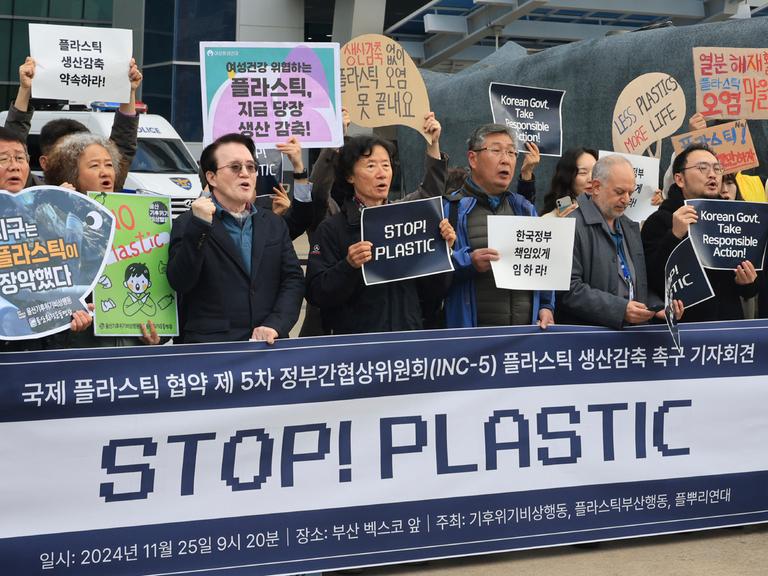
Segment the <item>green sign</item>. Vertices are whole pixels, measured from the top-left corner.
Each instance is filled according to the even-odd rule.
[[[94,331],[97,336],[141,336],[140,325],[152,320],[159,336],[178,336],[178,319],[175,293],[169,284],[166,274],[171,227],[170,199],[166,197],[132,194],[90,192],[89,196],[107,208],[115,216],[115,231],[112,245],[103,274],[96,284],[93,298],[95,309]]]

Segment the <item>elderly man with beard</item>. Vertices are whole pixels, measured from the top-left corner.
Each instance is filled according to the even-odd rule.
[[[663,294],[666,262],[671,252],[688,234],[688,227],[697,221],[698,216],[695,207],[685,204],[685,199],[719,199],[722,182],[723,169],[714,153],[707,146],[695,144],[688,147],[675,158],[672,168],[674,183],[670,188],[667,199],[661,204],[658,211],[649,217],[641,231],[650,288],[659,294]],[[749,298],[757,294],[757,273],[751,261],[743,261],[734,271],[704,269],[716,296],[691,308],[686,315],[686,321],[713,321],[744,319],[740,297]]]

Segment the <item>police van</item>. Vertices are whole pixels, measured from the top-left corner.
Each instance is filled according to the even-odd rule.
[[[198,165],[179,135],[167,120],[158,115],[140,113],[139,118],[137,153],[132,163],[124,185],[124,192],[138,192],[170,197],[174,217],[188,210],[193,200],[201,194],[202,189],[198,174]],[[35,173],[42,174],[39,162],[39,136],[42,126],[52,119],[71,118],[83,124],[93,133],[109,139],[115,112],[90,110],[84,111],[60,110],[36,110],[32,118],[31,128],[27,141],[31,168]],[[0,112],[0,125],[4,125],[7,112]]]

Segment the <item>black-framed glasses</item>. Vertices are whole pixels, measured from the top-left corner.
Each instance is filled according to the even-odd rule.
[[[704,162],[699,163],[683,168],[683,170],[695,169],[699,170],[701,174],[706,175],[708,174],[710,170],[713,170],[716,175],[720,175],[723,174],[723,169],[721,165],[717,163],[712,164]]]
[[[239,175],[244,167],[248,174],[255,174],[257,170],[258,166],[255,162],[248,162],[244,163],[238,162],[234,162],[218,167],[217,166],[216,171],[226,168],[230,170],[233,175]]]
[[[482,147],[484,148],[473,149],[473,151],[478,152],[486,151],[498,158],[505,154],[509,158],[516,158],[517,154],[517,150],[512,148],[508,149],[496,148]]]

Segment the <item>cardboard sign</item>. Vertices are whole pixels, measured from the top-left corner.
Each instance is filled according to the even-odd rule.
[[[689,225],[689,236],[698,259],[703,267],[713,269],[734,270],[742,261],[749,260],[757,270],[762,270],[765,250],[768,239],[768,204],[725,200],[694,199],[686,200],[686,204],[696,207],[698,218],[697,223]]]
[[[696,89],[696,109],[705,117],[715,119],[738,119],[743,118],[764,119],[768,118],[768,49],[762,48],[693,47],[693,60]]]
[[[612,142],[615,151],[633,154],[643,154],[654,142],[658,142],[676,132],[682,124],[686,116],[685,94],[677,80],[668,74],[656,72],[642,75],[636,78],[625,87],[617,100],[612,117]],[[661,154],[661,147],[659,143],[655,155],[658,159]]]
[[[92,290],[104,266],[113,235],[113,216],[109,211],[80,193],[64,188],[48,186],[36,186],[14,194],[0,190],[0,340],[15,340],[38,338],[69,329],[72,314],[79,310],[87,311],[85,298]]]
[[[130,83],[128,74],[132,52],[132,31],[124,29],[38,24],[29,23],[30,56],[36,60],[35,76],[32,88],[33,98],[67,99],[78,102],[90,102],[96,100],[124,103],[130,100]]]
[[[675,152],[679,154],[688,146],[692,144],[703,144],[709,146],[714,152],[725,173],[733,173],[759,166],[759,163],[747,122],[743,119],[671,137]]]
[[[575,220],[571,218],[541,218],[522,216],[498,216],[490,215],[488,219],[488,246],[499,251],[500,260],[490,262],[497,288],[524,290],[569,290],[570,284],[575,227]]]
[[[439,223],[444,218],[441,197],[364,208],[361,215],[361,238],[373,243],[373,259],[363,265],[362,271],[365,284],[370,285],[396,281],[453,271],[453,266],[448,247],[439,230]]]
[[[516,130],[518,137],[518,150],[527,154],[525,142],[534,142],[538,147],[542,156],[562,156],[562,103],[565,91],[514,85],[492,82],[489,87],[489,96],[494,122],[508,126]]]
[[[152,320],[159,336],[178,336],[178,322],[175,291],[169,285],[166,273],[171,227],[170,201],[168,197],[131,194],[90,192],[89,196],[112,213],[115,218],[115,232],[113,242],[106,261],[106,266],[95,287],[93,300],[95,307],[94,333],[98,336],[141,336],[140,325]]]
[[[599,158],[613,154],[617,154],[627,159],[631,163],[635,173],[636,185],[628,206],[625,211],[625,215],[636,222],[642,222],[658,209],[650,202],[659,186],[659,179],[660,163],[659,159],[652,157],[599,150]]]
[[[341,48],[341,92],[344,105],[348,110],[353,123],[368,128],[391,125],[402,125],[418,130],[430,144],[432,137],[423,132],[424,117],[430,110],[428,94],[420,72],[404,48],[391,38],[376,34],[365,34],[352,39]]]
[[[331,43],[200,42],[203,124],[203,139],[206,144],[225,134],[235,132],[252,138],[258,147],[271,147],[295,135],[305,148],[339,147],[343,142],[340,89],[338,76],[339,64],[339,44]]]

